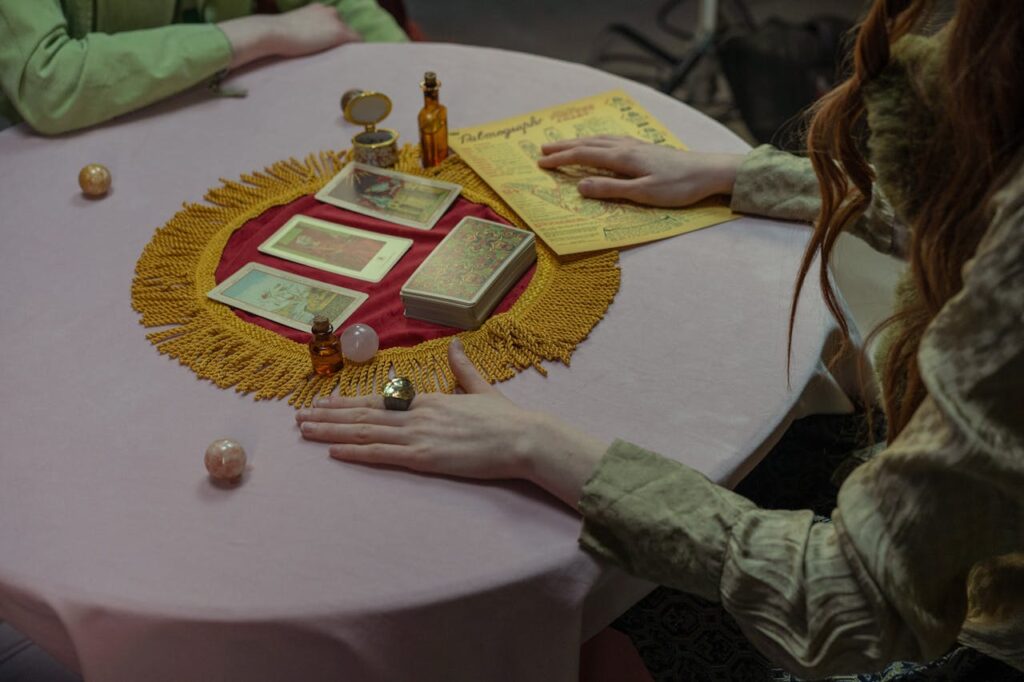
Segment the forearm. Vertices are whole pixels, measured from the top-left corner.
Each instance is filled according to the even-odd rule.
[[[223,33],[211,25],[173,26],[113,34],[93,33],[77,40],[68,35],[66,23],[58,3],[23,3],[0,0],[0,84],[22,117],[33,127],[43,133],[54,134],[95,124],[146,105],[202,81],[229,64],[232,51]]]
[[[712,483],[705,477],[691,468],[623,441],[616,441],[606,452],[583,488],[579,506],[584,519],[580,543],[589,550],[621,565],[633,574],[717,601],[729,535],[744,512],[756,508],[753,503]]]
[[[734,190],[738,174],[746,157],[740,154],[726,153],[703,153],[706,164],[705,175],[713,194],[722,195],[731,195]]]
[[[277,51],[274,17],[262,15],[254,15],[230,20],[218,23],[217,27],[222,31],[231,48],[230,68],[234,69],[257,60],[275,55]]]
[[[550,417],[540,413],[532,413],[524,431],[528,435],[524,442],[523,451],[520,456],[522,476],[550,493],[572,508],[577,509],[585,483],[589,480],[607,448],[607,443],[590,437],[579,431],[570,428]]]
[[[731,209],[737,212],[813,224],[821,210],[820,188],[810,159],[780,151],[766,144],[750,151],[738,167],[732,192]],[[899,257],[904,257],[908,231],[897,219],[887,199],[876,186],[867,210],[847,227],[847,231],[861,239],[878,252]]]
[[[814,679],[845,673],[876,672],[895,660],[921,660],[924,655],[916,638],[872,578],[846,536],[841,519],[834,517],[832,523],[815,522],[811,511],[769,511],[757,509],[744,514],[730,532],[718,593],[725,609],[735,618],[742,631],[761,652],[794,675]]]
[[[711,482],[695,470],[619,440],[610,448],[584,489],[580,507],[584,520],[580,544],[636,575],[723,603],[750,639],[775,662],[803,676],[820,676],[835,672],[863,672],[880,668],[887,661],[918,656],[915,642],[832,524],[814,524],[812,512],[764,511],[748,500]]]
[[[380,7],[376,0],[320,0],[321,4],[333,7],[341,19],[366,42],[400,42],[409,40],[404,31],[387,11]],[[283,11],[289,11],[307,5],[310,0],[278,0],[278,7]]]
[[[777,150],[768,145],[763,145],[749,151],[738,170],[730,207],[737,212],[811,223],[820,212],[821,204],[818,182],[809,159]]]

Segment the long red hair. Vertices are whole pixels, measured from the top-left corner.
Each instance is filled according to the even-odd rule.
[[[925,146],[920,165],[908,171],[927,175],[915,185],[928,190],[913,198],[914,213],[909,218],[908,268],[915,293],[870,336],[893,325],[891,344],[881,366],[882,396],[890,441],[905,427],[927,393],[915,359],[924,330],[948,300],[962,288],[962,266],[973,255],[990,221],[992,196],[1008,180],[1021,149],[1024,126],[1024,17],[1019,0],[965,0],[958,2],[956,15],[944,31],[944,58],[940,73],[939,101],[935,103],[936,127]],[[889,65],[891,45],[916,28],[931,9],[930,0],[876,0],[860,26],[852,53],[852,75],[816,104],[807,135],[808,152],[819,181],[823,205],[799,269],[790,318],[791,336],[799,295],[816,256],[820,258],[819,280],[824,299],[849,343],[849,330],[828,274],[828,261],[838,236],[869,206],[876,176],[863,152],[866,134],[864,88]]]

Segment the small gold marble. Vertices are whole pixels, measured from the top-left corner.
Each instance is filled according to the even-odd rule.
[[[104,166],[100,164],[88,164],[80,170],[78,181],[83,193],[89,196],[97,197],[105,195],[109,191],[111,184],[111,175],[108,169]]]

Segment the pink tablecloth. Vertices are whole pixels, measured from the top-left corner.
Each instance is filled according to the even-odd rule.
[[[200,200],[206,188],[279,159],[346,144],[356,130],[340,121],[338,94],[352,87],[385,90],[396,102],[387,124],[412,142],[422,73],[429,68],[441,74],[452,127],[477,124],[621,86],[695,149],[741,151],[747,146],[713,121],[650,89],[582,66],[489,49],[420,44],[348,46],[313,58],[270,65],[235,76],[249,99],[213,99],[195,92],[107,127],[48,140],[19,128],[0,133],[0,400],[0,615],[90,680],[547,680],[574,680],[579,645],[650,588],[578,550],[576,515],[527,485],[472,483],[341,464],[327,458],[324,446],[301,441],[285,403],[260,403],[210,385],[151,348],[128,302],[133,265],[149,236],[186,200]],[[669,454],[723,481],[742,473],[797,413],[836,398],[820,365],[821,352],[833,327],[812,285],[799,311],[790,390],[785,375],[786,321],[794,270],[807,233],[799,226],[747,219],[622,253],[622,290],[603,321],[573,357],[572,369],[553,365],[548,379],[529,371],[503,386],[511,397],[567,418],[603,438],[621,437]],[[201,461],[206,444],[219,437],[237,438],[248,449],[254,469],[244,486],[228,492],[209,485]],[[100,201],[86,201],[76,190],[77,171],[88,162],[104,162],[114,174],[114,193]]]

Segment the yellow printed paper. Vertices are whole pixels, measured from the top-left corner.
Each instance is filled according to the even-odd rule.
[[[623,91],[612,91],[551,108],[497,122],[452,132],[449,143],[463,160],[503,198],[552,250],[561,255],[639,244],[685,233],[735,218],[723,200],[716,198],[682,209],[647,208],[630,202],[587,199],[579,195],[576,186],[580,179],[595,172],[577,167],[567,167],[555,172],[537,167],[541,144],[594,135],[628,135],[652,142],[686,149],[685,145]]]

